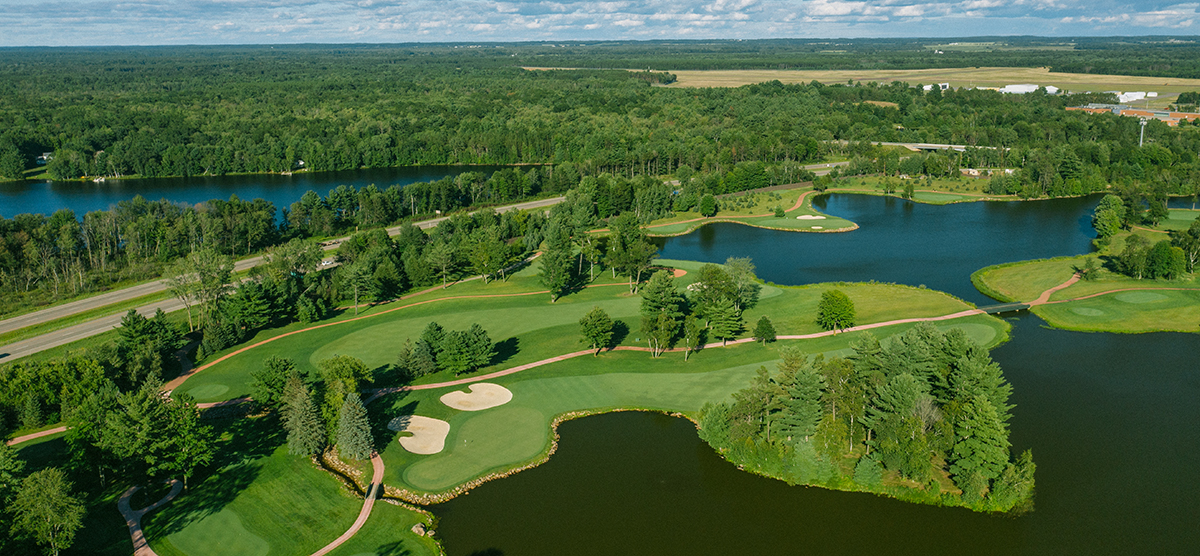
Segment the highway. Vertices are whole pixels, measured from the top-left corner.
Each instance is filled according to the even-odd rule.
[[[161,280],[150,282],[129,287],[0,321],[0,333],[7,332],[52,321],[57,319],[166,290],[168,286]],[[39,352],[106,332],[118,327],[125,311],[113,314],[0,347],[0,363],[6,363]],[[137,307],[138,313],[150,317],[160,308],[165,312],[172,312],[185,308],[175,297]],[[565,197],[555,197],[495,208],[498,213],[547,207],[561,202]],[[240,260],[235,263],[235,272],[241,272],[263,263],[262,256]],[[421,229],[433,228],[449,217],[440,217],[415,223]],[[330,251],[337,249],[349,236],[322,242],[323,249]],[[390,236],[399,235],[405,226],[404,225],[386,228]],[[334,263],[332,257],[327,257],[321,268],[328,268]]]

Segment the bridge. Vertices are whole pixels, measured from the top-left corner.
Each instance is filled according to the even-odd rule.
[[[1018,311],[1030,309],[1031,305],[1027,303],[1006,303],[1008,304],[1003,304],[981,307],[978,308],[984,311],[988,314],[995,314]]]

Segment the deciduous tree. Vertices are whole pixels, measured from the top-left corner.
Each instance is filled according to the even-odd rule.
[[[607,313],[599,307],[593,307],[580,321],[582,341],[595,351],[595,355],[609,346],[613,333],[614,323]]]
[[[24,479],[10,509],[13,515],[13,529],[31,536],[39,544],[44,545],[51,554],[56,555],[73,545],[76,532],[82,527],[82,520],[86,512],[83,502],[72,492],[73,487],[61,470],[51,467],[33,473]]]

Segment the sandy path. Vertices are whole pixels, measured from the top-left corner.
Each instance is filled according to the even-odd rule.
[[[321,549],[313,553],[312,556],[324,556],[352,538],[362,527],[368,519],[373,508],[378,490],[381,486],[385,469],[384,464],[378,453],[373,453],[371,459],[373,470],[372,482],[368,488],[362,508],[358,517],[349,529],[336,539]]]
[[[141,518],[147,513],[171,501],[182,491],[183,485],[178,479],[171,479],[172,487],[166,496],[153,504],[140,510],[132,510],[130,506],[130,500],[133,494],[142,487],[136,486],[130,487],[119,499],[117,505],[120,512],[125,519],[131,536],[134,548],[134,556],[157,556],[156,552],[149,546],[144,536],[140,522]]]
[[[1041,293],[1039,297],[1032,301],[1028,302],[1029,305],[1034,306],[1048,303],[1051,295],[1072,285],[1079,281],[1081,277],[1078,273],[1074,273],[1068,280],[1063,283],[1048,289]]]

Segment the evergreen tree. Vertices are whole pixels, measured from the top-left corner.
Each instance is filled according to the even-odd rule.
[[[664,270],[659,270],[654,273],[642,291],[641,314],[647,316],[663,313],[673,320],[682,319],[684,299],[675,285],[672,274]]]
[[[759,341],[765,346],[766,343],[776,341],[776,332],[775,328],[767,316],[763,315],[757,322],[754,331],[754,338]]]
[[[283,391],[288,378],[295,370],[295,365],[291,360],[275,356],[270,356],[263,362],[263,367],[251,372],[252,379],[251,384],[254,401],[264,407],[274,407],[282,402]]]
[[[451,331],[446,334],[443,344],[444,349],[438,359],[438,365],[441,370],[450,372],[456,375],[471,371],[473,360],[471,349],[470,340],[466,332],[456,331]]]
[[[582,342],[588,345],[590,349],[595,349],[595,355],[609,346],[613,333],[614,323],[607,313],[599,307],[594,307],[579,322],[581,328]]]
[[[446,333],[444,329],[436,322],[430,322],[424,329],[420,338],[430,350],[432,356],[435,362],[443,349],[443,344]]]
[[[321,406],[321,414],[325,424],[325,431],[330,434],[336,432],[337,417],[346,395],[352,393],[357,394],[362,383],[371,383],[374,379],[370,369],[359,359],[349,356],[335,355],[334,357],[320,361],[318,365],[323,381],[323,402]]]
[[[742,318],[734,306],[732,300],[725,300],[714,306],[709,315],[709,327],[713,336],[722,340],[723,344],[729,340],[735,338],[742,329]]]
[[[51,467],[34,472],[23,480],[10,508],[14,518],[12,524],[13,530],[29,535],[39,544],[45,545],[50,553],[56,556],[73,544],[76,532],[82,527],[82,520],[86,512],[81,496],[75,496],[72,492],[73,487],[61,470]]]
[[[883,475],[883,469],[877,459],[871,456],[861,457],[855,467],[854,477],[854,481],[859,484],[870,487],[875,487],[882,483]]]
[[[486,366],[490,364],[492,359],[495,354],[494,344],[487,333],[479,323],[474,323],[466,333],[471,363],[469,369],[473,371]]]
[[[18,457],[17,451],[6,443],[0,442],[0,505],[7,506],[9,498],[15,493],[20,482],[20,477],[25,466],[25,462]]]
[[[547,227],[546,234],[546,247],[539,259],[540,268],[539,277],[541,283],[549,290],[552,303],[567,292],[573,278],[572,273],[574,260],[573,253],[573,245],[570,238],[570,231],[567,225],[558,219],[553,219]]]
[[[818,307],[817,324],[826,330],[846,329],[854,326],[855,320],[855,311],[853,302],[847,295],[839,290],[828,290],[822,294]]]
[[[357,393],[348,393],[341,409],[338,422],[337,441],[338,452],[344,457],[356,460],[362,460],[369,459],[374,450],[371,435],[370,426],[365,409]]]
[[[968,481],[976,480],[971,474],[978,474],[986,483],[1000,476],[1009,460],[1009,444],[1004,426],[999,417],[993,404],[985,397],[976,397],[965,405],[955,427],[956,439],[952,452],[953,462],[950,467],[950,472],[962,489],[964,479]]]
[[[410,371],[414,378],[436,373],[438,369],[436,360],[434,354],[434,349],[424,339],[420,339],[414,345],[410,362]]]
[[[824,388],[823,378],[814,368],[812,362],[792,347],[782,350],[783,361],[780,366],[778,382],[784,387],[784,394],[781,398],[781,408],[779,433],[795,440],[808,441],[815,431],[822,414],[821,399]]]
[[[308,456],[318,454],[325,448],[327,435],[310,392],[297,373],[293,373],[288,379],[285,389],[284,399],[283,424],[287,434],[288,450],[290,454]]]

